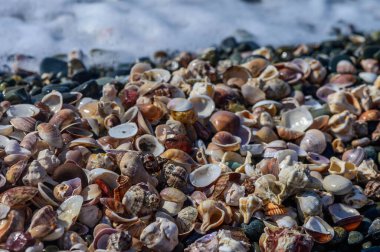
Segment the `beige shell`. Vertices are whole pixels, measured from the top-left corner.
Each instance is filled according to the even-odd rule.
[[[110,136],[117,139],[124,139],[133,137],[137,134],[138,130],[138,128],[136,124],[134,123],[124,123],[111,128],[110,128],[108,133],[109,135]]]
[[[227,205],[232,206],[239,206],[239,199],[245,195],[245,190],[244,186],[239,185],[236,183],[232,183],[232,184],[229,188],[224,191],[224,198]]]
[[[354,127],[354,123],[356,119],[356,115],[352,114],[347,110],[344,111],[338,114],[334,114],[329,120],[329,128],[332,133],[335,137],[340,139],[344,142],[348,142],[349,141],[355,136]]]
[[[72,179],[61,183],[56,186],[55,187],[53,191],[54,195],[54,196],[57,200],[61,202],[65,200],[67,198],[74,195],[78,195],[80,194],[82,190],[82,186],[81,179],[77,177],[77,178]]]
[[[168,187],[163,189],[160,193],[161,199],[161,209],[165,212],[172,216],[174,216],[178,214],[178,213],[182,208],[184,203],[187,198],[185,194],[181,191],[175,188],[171,187]]]
[[[35,116],[40,113],[40,109],[35,106],[31,104],[17,104],[15,105],[11,105],[6,112],[7,116],[10,117],[31,117]]]
[[[335,157],[331,157],[330,162],[330,166],[328,170],[330,174],[335,174],[343,176],[351,180],[357,177],[357,169],[356,165],[350,162],[346,162],[339,159]]]
[[[282,183],[275,180],[277,180],[275,176],[271,174],[265,174],[257,179],[254,184],[255,186],[255,190],[254,194],[259,197],[264,201],[264,203],[268,201],[277,204],[281,204],[281,202],[285,199],[286,195],[285,188],[287,187]]]
[[[362,110],[358,101],[351,93],[343,91],[338,91],[328,96],[328,102],[329,108],[332,113],[340,113],[346,110],[356,115],[360,115]]]
[[[211,229],[216,228],[223,224],[225,216],[225,212],[220,208],[219,209],[217,202],[214,200],[208,199],[201,202],[200,203],[198,207],[198,212],[200,215],[202,219],[202,224],[200,228],[201,233],[202,232],[206,232],[210,230]]]
[[[244,220],[244,223],[248,224],[249,223],[251,218],[256,211],[263,207],[263,203],[261,199],[258,197],[252,194],[251,194],[246,197],[241,197],[239,200],[239,208],[240,212],[243,216]]]
[[[30,132],[35,130],[36,122],[38,121],[32,117],[15,117],[10,120],[11,126],[12,124],[15,129],[20,130],[26,132]]]
[[[60,160],[56,157],[52,151],[48,149],[43,149],[45,150],[41,150],[38,154],[37,160],[42,167],[50,174],[53,174],[54,170],[60,165]]]
[[[202,119],[207,118],[212,114],[215,109],[215,103],[213,99],[206,95],[192,95],[194,96],[190,96],[188,99],[193,105],[194,110],[197,112],[198,117]]]
[[[153,177],[145,170],[141,157],[138,152],[132,151],[127,151],[129,152],[125,153],[121,160],[119,165],[121,172],[122,175],[129,176],[132,180],[132,184],[136,184],[140,182],[148,182],[152,184],[154,186],[156,186],[158,182],[156,178]]]
[[[156,221],[148,225],[142,232],[140,236],[140,240],[150,249],[154,251],[171,251],[177,246],[178,242],[178,229],[175,223],[164,218],[157,218]]]
[[[219,165],[211,164],[206,164],[196,169],[192,172],[190,173],[189,178],[191,184],[196,187],[205,187],[209,185],[215,181],[221,174],[221,168]]]
[[[365,183],[371,180],[374,180],[378,173],[379,172],[377,166],[374,161],[375,160],[369,159],[365,160],[363,160],[359,166],[357,168],[358,174],[358,180]]]
[[[310,178],[309,171],[304,163],[297,162],[292,165],[285,165],[284,164],[288,162],[287,161],[286,159],[280,164],[280,168],[283,165],[284,165],[284,166],[280,171],[279,176],[278,174],[279,180],[279,181],[285,185],[286,187],[286,191],[289,193],[293,193],[297,191],[298,189],[302,189],[307,186],[310,182]]]
[[[258,87],[254,85],[247,83],[241,87],[241,91],[244,98],[250,105],[253,105],[258,102],[266,99],[266,96],[264,92]]]
[[[191,206],[190,206],[183,208],[178,214],[176,219],[176,223],[178,227],[179,231],[179,235],[183,235],[187,234],[193,230],[195,225],[195,222],[197,218],[198,214],[198,212],[196,208]]]
[[[66,230],[68,230],[76,220],[79,215],[83,202],[83,197],[78,195],[74,195],[76,196],[72,196],[67,199],[61,204],[57,210],[58,218],[58,223],[63,226]]]
[[[40,209],[36,212],[34,214],[32,218],[31,223],[28,229],[28,231],[31,235],[32,237],[36,239],[45,237],[47,235],[56,229],[58,220],[57,215],[52,206],[48,205]]]
[[[22,178],[22,180],[25,185],[36,186],[38,185],[38,183],[47,181],[51,181],[50,177],[48,176],[46,171],[37,160],[32,161],[32,162],[27,169],[26,175]]]
[[[61,110],[63,102],[63,98],[61,93],[53,90],[52,92],[44,96],[41,100],[41,102],[48,106],[51,112],[56,113]]]

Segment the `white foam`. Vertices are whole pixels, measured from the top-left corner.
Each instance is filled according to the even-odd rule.
[[[117,51],[110,57],[117,61],[128,61],[140,56],[151,55],[155,50],[162,49],[198,50],[219,42],[228,35],[236,35],[239,28],[252,34],[258,43],[275,45],[305,42],[317,42],[330,37],[331,27],[342,23],[353,23],[359,29],[369,31],[380,28],[380,5],[378,0],[361,1],[357,0],[264,0],[257,5],[238,0],[126,0],[122,1],[48,0],[2,0],[0,6],[0,56],[18,53],[32,55],[39,58],[59,53],[66,53],[75,48],[81,48],[85,53],[94,48],[98,48]]]

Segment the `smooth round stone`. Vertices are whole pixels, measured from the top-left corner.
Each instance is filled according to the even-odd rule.
[[[74,92],[78,92],[82,93],[85,97],[90,97],[96,99],[98,99],[100,95],[101,91],[101,89],[95,80],[89,80],[71,90]]]
[[[40,73],[51,73],[55,74],[62,73],[65,75],[67,75],[67,62],[63,61],[59,59],[49,57],[43,59],[40,65]]]
[[[344,177],[339,175],[332,174],[325,177],[323,181],[323,188],[327,191],[332,193],[336,195],[344,195],[351,191],[352,187],[353,186],[351,181]]]
[[[263,222],[262,221],[257,219],[253,219],[249,224],[241,224],[241,227],[246,236],[251,240],[249,241],[258,241],[261,235],[264,231],[265,226]]]
[[[359,233],[361,232],[355,231],[351,231],[348,236],[348,244],[351,245],[356,245],[360,244],[363,240],[364,238],[363,234]]]

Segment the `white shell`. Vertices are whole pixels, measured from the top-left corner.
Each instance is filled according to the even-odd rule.
[[[76,196],[72,196],[67,199],[61,204],[57,210],[59,224],[60,223],[67,231],[70,227],[76,220],[79,215],[83,202],[83,197],[78,195],[74,195]]]
[[[344,204],[338,203],[336,203],[331,205],[328,208],[328,210],[331,215],[333,222],[335,223],[341,220],[351,217],[356,216],[361,214],[355,209]]]
[[[7,111],[6,113],[8,117],[31,117],[36,115],[41,111],[37,107],[31,104],[19,104],[15,105],[11,105]]]
[[[105,169],[101,168],[98,168],[91,170],[89,174],[89,180],[92,182],[96,180],[97,178],[101,178],[105,183],[113,189],[117,187],[118,186],[117,179],[119,176],[118,174],[112,171]]]
[[[136,124],[134,123],[126,123],[115,126],[109,129],[109,136],[110,136],[117,139],[123,139],[130,138],[136,135],[138,131],[138,128]]]
[[[205,187],[209,185],[215,181],[221,174],[221,168],[219,165],[213,164],[206,164],[196,169],[192,172],[190,173],[189,178],[190,181],[193,186],[198,187]]]
[[[187,111],[193,108],[193,106],[191,102],[184,98],[173,98],[175,99],[171,99],[167,105],[167,108],[172,111],[181,112]]]
[[[304,132],[313,122],[313,118],[311,114],[306,108],[303,107],[299,107],[292,110],[285,112],[282,116],[282,125],[293,130]]]
[[[210,116],[213,112],[215,109],[215,104],[213,100],[209,96],[205,95],[193,95],[195,96],[191,96],[187,99],[193,104],[194,109],[197,113],[199,118],[206,118]]]
[[[163,153],[165,151],[165,147],[158,141],[156,137],[153,136],[148,134],[146,134],[137,138],[135,143],[136,149],[143,152],[144,153],[151,153],[156,157]]]

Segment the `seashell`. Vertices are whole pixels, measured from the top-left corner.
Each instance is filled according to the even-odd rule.
[[[245,195],[245,189],[244,187],[239,185],[236,183],[232,183],[232,184],[229,188],[224,191],[224,196],[226,204],[230,206],[239,206],[239,199]],[[215,188],[214,191],[215,193]],[[219,183],[219,180],[218,181]],[[214,193],[213,194],[214,196]]]
[[[23,160],[21,160],[14,164],[10,167],[9,168],[6,174],[6,180],[7,182],[12,184],[14,186],[19,179],[27,166],[28,160],[26,159]]]
[[[263,89],[266,98],[272,100],[279,100],[286,97],[291,93],[291,89],[288,83],[278,78],[274,78],[265,82]]]
[[[310,216],[320,216],[322,213],[322,206],[320,197],[315,192],[311,191],[306,191],[296,196],[297,207],[299,215],[299,217],[303,220]]]
[[[28,150],[21,147],[20,147],[19,143],[15,140],[9,140],[7,143],[7,144],[4,149],[7,155],[16,154],[28,156],[30,156],[31,152]]]
[[[282,126],[297,131],[303,132],[312,125],[313,121],[313,117],[307,109],[303,107],[299,107],[299,108],[294,109],[286,112],[282,114],[281,120]]]
[[[365,187],[365,191],[364,192],[366,196],[372,199],[377,200],[380,198],[380,185],[379,181],[375,180],[371,180],[370,182],[369,180]]]
[[[354,179],[357,175],[357,168],[354,163],[349,162],[345,162],[335,157],[332,157],[330,160],[330,166],[328,170],[330,174],[335,174],[343,176],[350,180]]]
[[[221,174],[221,167],[217,165],[213,164],[206,164],[196,169],[192,172],[189,175],[189,179],[191,184],[196,187],[205,187],[213,183]]]
[[[187,198],[185,194],[181,191],[175,188],[171,187],[167,187],[160,192],[161,200],[162,198],[161,205],[161,209],[165,212],[172,216],[173,216],[177,215],[180,210],[182,209],[184,203]]]
[[[31,104],[18,104],[16,105],[12,105],[8,108],[6,112],[7,116],[11,118],[16,117],[32,117],[37,115],[40,113],[40,109],[35,106]]]
[[[82,250],[82,251],[86,249],[86,243],[81,237],[79,234],[73,231],[67,231],[61,236],[59,241],[58,242],[59,246],[65,250],[71,250],[75,251],[77,247],[79,249],[77,250]]]
[[[239,209],[241,214],[243,215],[245,225],[246,224],[248,224],[254,213],[263,207],[263,203],[261,199],[258,197],[254,195],[251,194],[246,197],[241,197],[239,200]]]
[[[189,97],[195,96],[198,95],[206,95],[210,97],[213,97],[215,90],[214,86],[213,84],[206,81],[202,82],[197,82],[192,86],[192,90],[190,92]]]
[[[218,206],[216,201],[214,200],[208,199],[199,203],[198,209],[198,212],[202,219],[202,224],[200,228],[201,233],[202,232],[206,232],[223,224],[225,216],[225,212],[220,208]]]
[[[155,156],[159,156],[161,154],[165,151],[165,148],[154,136],[146,134],[141,136],[136,139],[135,144],[137,150],[143,152],[144,154],[151,153]]]
[[[282,169],[281,169],[278,175],[279,179],[279,181],[285,185],[287,193],[291,194],[298,190],[299,189],[301,189],[305,187],[310,183],[311,179],[306,165],[299,162],[297,162],[292,165],[286,165],[285,164],[289,162],[289,161],[285,159],[281,164],[280,162],[280,167],[285,165]]]
[[[146,80],[157,83],[163,82],[167,82],[170,80],[171,76],[170,72],[168,70],[162,69],[158,69],[158,68],[156,69],[151,69],[144,71],[140,77],[140,80]]]
[[[124,139],[133,137],[137,134],[138,130],[138,128],[136,124],[134,123],[125,123],[118,125],[109,129],[108,133],[109,135],[110,136],[117,139]]]
[[[151,185],[143,183],[139,183],[132,186],[125,194],[122,201],[125,206],[127,211],[131,214],[135,216],[143,216],[148,215],[155,211],[159,208],[160,198],[157,191]]]
[[[345,195],[343,199],[343,203],[347,204],[347,205],[356,209],[359,209],[365,206],[365,205],[373,203],[373,201],[369,200],[366,195],[365,195],[363,190],[360,186],[356,185],[354,185],[352,190],[349,194]]]
[[[276,126],[278,136],[282,139],[288,141],[297,139],[303,136],[304,134],[304,132],[299,131],[290,129],[283,126]]]
[[[188,234],[194,229],[196,218],[197,220],[198,213],[197,209],[195,207],[190,206],[183,208],[178,214],[176,220],[176,222],[180,236]]]
[[[187,153],[190,153],[192,150],[192,142],[187,135],[181,134],[169,134],[171,135],[167,135],[165,141],[164,139],[164,144],[166,149],[178,149],[183,151]]]
[[[140,80],[142,74],[147,71],[151,69],[151,68],[150,64],[146,63],[144,63],[138,62],[140,63],[136,63],[131,69],[130,77],[132,81],[136,81]]]
[[[314,152],[319,154],[323,153],[327,146],[326,143],[326,139],[324,134],[320,131],[316,129],[309,129],[305,134],[301,141],[300,146],[301,148],[307,152]]]
[[[282,215],[287,213],[287,209],[282,205],[278,205],[271,202],[270,202],[264,206],[265,215],[269,216],[278,215]]]
[[[254,194],[262,199],[265,203],[269,201],[279,205],[283,200],[285,197],[285,188],[286,186],[282,183],[278,181],[276,181],[276,177],[274,175],[270,174],[265,174],[257,179],[254,183],[255,187],[255,191]]]
[[[330,119],[329,122],[329,127],[330,131],[334,134],[335,137],[339,138],[344,142],[350,141],[354,136],[355,135],[354,128],[353,126],[356,119],[356,116],[352,114],[347,110],[344,111],[338,114],[333,115]]]
[[[63,103],[63,98],[61,93],[53,90],[52,92],[44,96],[41,100],[41,102],[47,106],[50,110],[51,112],[56,113],[61,110]]]
[[[359,116],[358,120],[361,121],[367,122],[376,121],[380,121],[380,110],[375,109],[371,109],[364,112]]]
[[[65,230],[68,230],[76,220],[79,215],[83,202],[83,197],[78,195],[76,195],[68,198],[61,204],[57,210],[58,218],[58,223],[63,226]]]
[[[356,229],[360,224],[363,218],[357,210],[353,208],[343,204],[339,203],[336,203],[329,206],[328,209],[329,212],[335,225],[340,226],[341,226],[347,231],[351,231]]]
[[[148,182],[155,186],[158,183],[156,179],[148,174],[143,165],[142,158],[139,154],[138,152],[132,151],[128,151],[128,152],[124,154],[123,158],[121,159],[119,167],[120,167],[121,173],[121,174],[129,177],[132,179],[130,183],[135,184],[142,182]]]
[[[230,66],[223,74],[223,82],[228,85],[231,86],[240,87],[244,85],[248,80],[251,76],[250,72],[245,68],[240,66]]]
[[[32,218],[31,223],[28,229],[28,231],[34,239],[43,238],[57,228],[57,221],[58,223],[57,215],[52,206],[48,205],[36,211]]]
[[[43,150],[41,150],[38,154],[37,160],[42,167],[50,174],[53,174],[56,167],[57,168],[60,164],[60,160],[54,154],[51,150],[47,149]]]
[[[101,148],[100,144],[93,138],[81,137],[83,138],[80,138],[70,141],[69,146],[69,148],[74,148],[72,147],[80,146],[92,148]]]
[[[347,92],[341,91],[328,95],[328,102],[329,108],[332,113],[340,113],[346,110],[356,115],[360,115],[361,113],[361,108],[359,103],[355,97],[351,94]]]
[[[12,209],[8,214],[6,219],[1,220],[0,223],[0,240],[1,242],[5,242],[10,235],[14,232],[19,231],[23,231],[25,219],[25,215],[24,211],[15,209]]]
[[[128,231],[118,231],[120,232],[110,234],[108,238],[107,249],[109,251],[126,251],[130,249],[132,245],[132,238]]]
[[[217,111],[211,116],[210,121],[214,128],[216,132],[222,131],[226,131],[231,133],[234,134],[238,132],[239,130],[240,125],[240,121],[239,117],[235,115],[235,114],[228,111]]]
[[[137,105],[139,109],[139,110],[145,119],[154,124],[158,122],[164,115],[165,112],[164,109],[156,104],[139,104]]]
[[[204,118],[208,118],[212,114],[215,109],[215,104],[212,98],[209,97],[211,96],[203,95],[192,95],[194,96],[190,96],[188,99],[192,104],[193,107],[199,118],[204,119]]]
[[[240,149],[241,138],[237,137],[226,131],[220,131],[216,133],[212,139],[212,143],[219,147],[225,151],[236,151]]]
[[[244,97],[245,101],[247,101],[248,104],[253,105],[260,101],[265,100],[266,98],[265,92],[260,89],[260,88],[255,86],[248,83],[241,87],[242,96]]]
[[[369,182],[375,178],[376,178],[378,171],[376,164],[375,165],[374,160],[370,159],[366,159],[368,160],[363,160],[359,166],[357,167],[358,175],[358,180],[362,182]]]
[[[54,126],[48,123],[42,123],[38,125],[37,128],[38,133],[42,140],[46,141],[49,145],[57,148],[61,148],[63,145],[63,143],[61,135],[58,129]]]
[[[11,125],[16,129],[19,130],[26,132],[30,132],[34,131],[36,124],[37,121],[32,117],[15,117],[10,120]]]
[[[169,163],[168,163],[164,165],[163,173],[164,171],[164,177],[167,185],[171,187],[177,188],[182,190],[183,189],[187,187],[187,182],[188,174],[187,169],[181,166],[177,166],[173,164]]]
[[[178,164],[186,168],[186,170],[190,171],[190,170],[198,165],[192,158],[190,155],[185,152],[181,150],[175,149],[169,149],[160,155],[161,158],[164,158],[172,161],[173,162]]]
[[[273,141],[278,140],[278,137],[274,131],[270,127],[264,126],[259,130],[255,132],[254,133],[255,137],[257,137],[258,141],[262,142],[263,143],[269,143]]]
[[[25,205],[25,203],[33,198],[38,192],[37,188],[28,186],[17,186],[19,187],[14,187],[7,190],[3,193],[2,194],[0,198],[0,203],[2,203],[9,206],[10,207],[17,206],[21,205],[21,206]]]
[[[334,236],[335,233],[333,228],[326,222],[321,218],[318,216],[311,216],[307,218],[306,218],[305,222],[303,226],[304,227],[306,232],[313,237],[314,241],[324,244],[332,240]]]
[[[86,174],[83,170],[83,169],[76,165],[72,163],[66,163],[57,167],[54,171],[52,178],[55,181],[59,183],[70,180],[76,178],[80,178],[82,185],[82,187],[86,187],[88,183],[87,175]]]
[[[85,187],[84,187],[81,193],[81,195],[86,206],[89,205],[93,205],[99,202],[100,198],[102,195],[102,191],[98,184],[91,184]]]
[[[0,220],[2,220],[6,218],[8,214],[11,209],[8,205],[1,203],[0,204]]]
[[[361,164],[365,157],[365,153],[363,149],[364,148],[358,147],[357,148],[351,149],[344,152],[342,157],[342,161],[352,163],[357,166],[358,166]]]
[[[36,186],[41,182],[49,181],[49,182],[54,184],[54,183],[47,174],[46,170],[43,168],[37,160],[33,160],[27,169],[26,171],[26,175],[22,178],[23,183],[28,186]]]
[[[54,193],[54,197],[59,201],[61,202],[68,198],[69,197],[74,195],[78,195],[81,193],[82,187],[81,181],[80,178],[75,178],[67,181],[62,182],[62,183],[55,186],[53,193]]]
[[[177,245],[179,243],[178,238],[178,229],[175,223],[164,218],[157,218],[156,221],[150,224],[143,230],[141,234],[140,239],[148,248],[154,251],[172,251]]]
[[[78,218],[78,222],[79,221],[89,227],[92,228],[99,222],[102,217],[102,211],[95,205],[90,205],[86,206],[83,206],[80,211]]]
[[[11,125],[0,125],[0,135],[7,136],[11,135],[13,131],[13,126]]]

